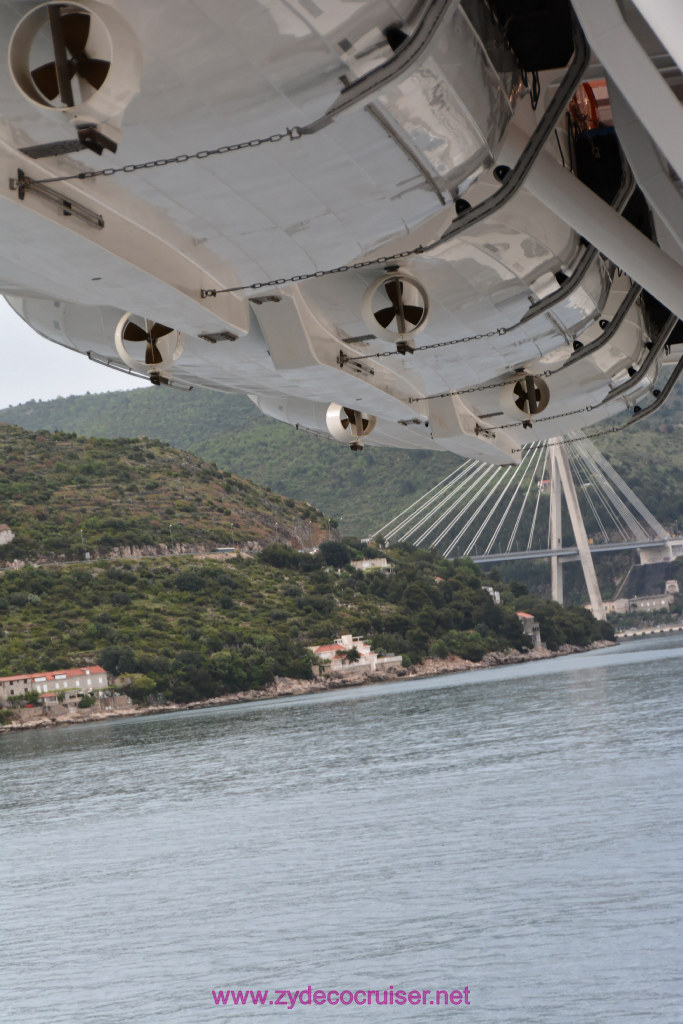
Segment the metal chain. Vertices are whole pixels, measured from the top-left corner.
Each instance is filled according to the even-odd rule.
[[[580,413],[586,413],[601,407],[598,405],[589,405],[572,411],[541,417],[532,421],[527,416],[522,420],[496,426],[494,430],[501,430],[517,428],[527,422],[531,425],[543,422],[548,422],[567,417],[576,415]]]
[[[413,249],[404,251],[387,256],[383,256],[346,265],[341,265],[333,268],[265,281],[219,289],[201,289],[201,298],[214,297],[219,294],[229,293],[251,289],[257,290],[262,288],[277,287],[287,284],[304,281],[315,278],[320,278],[350,271],[363,269],[367,267],[389,263],[415,255],[423,254],[426,250],[420,245]]]
[[[72,180],[84,180],[104,176],[111,176],[121,173],[132,173],[137,171],[184,163],[194,159],[198,160],[246,149],[252,149],[268,143],[276,143],[286,139],[295,140],[303,137],[304,132],[299,126],[275,133],[270,136],[222,146],[212,149],[204,149],[191,154],[181,154],[168,158],[163,158],[136,164],[129,164],[118,167],[84,171],[68,175],[34,180],[35,184],[47,184]]]
[[[418,397],[411,397],[407,400],[411,403],[478,392],[499,388],[509,381],[509,377],[507,381],[498,381],[481,385],[429,395]],[[496,331],[483,335],[474,336],[474,338],[490,337],[497,334],[504,335],[515,329],[520,324],[516,324],[506,328],[501,328]],[[564,365],[552,370],[547,370],[540,373],[534,373],[532,376],[537,379],[547,378],[564,369]],[[441,345],[452,344],[457,344],[458,340],[454,342],[437,343]],[[433,346],[425,346],[426,349]],[[461,339],[464,340],[474,340],[472,339]],[[416,351],[423,351],[422,348]]]
[[[497,336],[504,336],[520,324],[515,324],[507,327],[502,327],[488,332],[451,340],[438,342],[419,347],[416,351],[421,353],[427,351]],[[357,362],[364,360],[389,357],[399,354],[396,349],[375,353],[356,355],[349,355],[342,353],[340,360],[341,365],[348,361]],[[428,397],[444,397],[440,395]],[[413,402],[418,399],[409,399]]]
[[[526,424],[532,426],[537,423],[548,422],[599,409],[601,405],[590,405],[574,410],[538,418],[532,421],[528,417],[515,422],[494,426],[491,432],[495,435],[495,431],[517,428]],[[504,382],[497,381],[491,383],[419,397],[409,397],[408,402],[413,403],[446,397],[450,397],[486,391],[500,388]],[[423,351],[490,337],[505,335],[520,325],[514,325],[481,334],[425,346],[416,351]],[[363,359],[377,358],[397,354],[394,350],[381,353],[358,356],[346,356],[343,352],[340,357],[340,366],[347,362],[357,362]],[[618,432],[626,428],[630,424],[626,423],[620,426],[607,428],[586,437],[592,438]],[[563,370],[564,365],[532,375],[536,378],[546,379]],[[552,443],[575,443],[570,440]],[[517,452],[524,450],[520,448],[512,451]]]
[[[578,438],[563,438],[557,441],[548,441],[544,443],[545,447],[568,445],[578,443],[586,439],[590,440],[599,437],[619,432],[629,427],[630,422],[628,421],[620,426],[614,426],[597,431],[590,434],[583,434]],[[527,446],[519,448],[512,449],[512,453],[520,453],[524,451]]]

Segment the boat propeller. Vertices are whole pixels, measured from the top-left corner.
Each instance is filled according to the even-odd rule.
[[[69,11],[68,5],[50,4],[48,8],[48,16],[54,59],[31,71],[33,81],[42,94],[51,101],[59,97],[66,107],[74,107],[75,101],[71,80],[76,76],[80,88],[83,81],[96,90],[103,85],[110,68],[110,62],[87,56],[86,49],[90,33],[91,17],[84,11]]]

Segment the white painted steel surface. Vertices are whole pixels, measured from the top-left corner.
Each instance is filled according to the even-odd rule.
[[[31,71],[51,55],[49,34],[30,36],[42,5],[22,2],[0,6],[0,38],[25,40],[0,67],[0,179],[46,179],[188,155],[324,121],[319,131],[234,152],[107,176],[47,182],[57,200],[7,187],[0,191],[0,290],[29,325],[60,344],[122,366],[113,340],[124,313],[168,325],[180,333],[179,357],[164,373],[177,384],[247,392],[268,414],[324,435],[331,402],[378,419],[366,443],[445,450],[495,463],[518,462],[521,443],[593,423],[624,408],[634,395],[601,406],[612,384],[642,359],[649,336],[639,308],[634,308],[609,343],[580,362],[565,366],[577,343],[599,336],[598,321],[617,308],[629,284],[614,273],[621,267],[679,314],[682,265],[642,237],[564,169],[571,152],[564,118],[521,190],[492,214],[448,242],[438,243],[456,216],[456,199],[475,206],[501,188],[495,165],[510,162],[559,85],[564,69],[541,74],[540,106],[533,110],[518,67],[482,1],[463,8],[454,0],[373,0],[312,2],[301,0],[171,0],[82,2],[77,9],[92,14],[112,63],[102,93],[127,69],[116,110],[90,94],[84,105],[119,145],[117,154],[81,152],[37,156],[32,147],[73,140],[84,111],[34,99]],[[369,330],[363,299],[392,266],[424,288],[430,313],[414,339],[415,355],[397,354],[386,332]],[[509,416],[500,400],[520,373],[548,376],[549,407],[535,417]],[[568,295],[528,323],[519,324],[531,304],[553,293],[581,259],[583,235],[604,253]],[[253,290],[250,283],[308,274],[420,247],[428,250],[390,263]],[[79,203],[102,219],[103,228],[64,214],[60,201]],[[676,236],[676,185],[658,210]],[[398,29],[417,44],[393,52],[391,30]],[[344,105],[356,82],[364,82],[362,101]],[[663,126],[671,116],[663,106],[655,121]]]

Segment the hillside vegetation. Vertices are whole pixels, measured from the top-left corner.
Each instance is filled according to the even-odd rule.
[[[151,387],[134,391],[74,397],[46,402],[33,402],[0,411],[0,420],[32,430],[58,430],[90,437],[154,437],[197,455],[230,472],[288,496],[310,502],[340,522],[347,533],[363,536],[374,530],[449,472],[458,461],[446,453],[408,452],[367,447],[357,454],[330,438],[319,438],[264,416],[247,397],[196,389],[190,393]]]
[[[155,440],[114,440],[79,438],[74,434],[32,433],[14,426],[0,425],[0,521],[11,528],[15,539],[0,548],[0,566],[18,560],[45,561],[82,559],[87,551],[93,558],[138,553],[154,554],[252,543],[262,545],[277,536],[297,546],[314,542],[329,523],[310,505],[276,495],[254,484],[220,470],[197,457]]]
[[[374,554],[366,545],[324,542],[318,555],[299,553],[278,543],[266,547],[260,556],[218,563],[209,559],[171,558],[97,562],[88,565],[31,567],[0,573],[0,675],[45,670],[86,663],[99,663],[112,674],[130,676],[129,693],[138,701],[189,701],[267,685],[277,675],[309,678],[313,659],[307,645],[329,642],[341,632],[369,637],[377,651],[402,654],[406,665],[431,655],[455,654],[476,661],[489,651],[526,646],[516,610],[528,611],[538,618],[544,640],[553,649],[564,643],[588,644],[595,639],[612,636],[611,628],[580,608],[567,609],[527,594],[516,584],[501,587],[503,603],[497,606],[481,585],[493,582],[469,562],[446,562],[431,552],[396,549],[387,552],[393,573],[360,573],[348,565],[351,554]]]
[[[109,438],[143,436],[160,439],[215,463],[219,467],[293,498],[309,501],[340,522],[344,533],[368,536],[450,472],[460,460],[446,453],[412,452],[368,447],[356,454],[331,439],[318,438],[263,416],[247,397],[196,389],[190,393],[151,387],[133,391],[29,403],[0,411],[0,420],[33,430],[48,429]],[[680,486],[681,442],[683,435],[683,385],[679,385],[661,411],[631,429],[595,439],[597,444],[655,515],[668,525],[683,520],[683,490]]]

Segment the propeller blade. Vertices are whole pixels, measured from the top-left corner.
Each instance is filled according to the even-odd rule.
[[[147,341],[149,337],[146,331],[133,322],[131,321],[126,326],[122,334],[124,340],[136,342]]]
[[[48,5],[48,19],[55,60],[55,67],[58,83],[60,99],[68,107],[74,106],[74,98],[71,86],[71,79],[74,73],[74,69],[69,60],[64,35],[64,26],[61,15],[61,8],[55,5]]]
[[[537,389],[535,379],[531,376],[527,375],[523,380],[518,381],[513,391],[517,398],[516,405],[522,411],[534,415],[538,410],[539,405],[540,393]]]
[[[99,89],[103,84],[106,78],[110,68],[110,62],[84,57],[78,61],[77,69],[78,74],[94,88]]]
[[[59,94],[59,87],[57,75],[56,66],[54,62],[50,62],[32,71],[31,75],[35,84],[40,91],[47,99],[52,100],[56,98]]]
[[[403,305],[403,313],[406,320],[413,325],[417,325],[422,319],[424,312],[423,308],[410,305]]]
[[[83,56],[87,42],[90,29],[90,15],[79,12],[73,12],[61,16],[61,23],[64,42],[71,55],[77,59]]]
[[[155,322],[152,327],[149,333],[149,337],[152,339],[157,339],[173,332],[173,328]]]
[[[385,290],[390,302],[395,306],[398,307],[400,303],[403,290],[403,283],[397,280],[393,280],[385,283]]]
[[[149,365],[154,365],[163,362],[163,357],[159,351],[154,339],[151,338],[148,340],[145,357],[145,363]]]
[[[389,307],[380,310],[374,313],[375,318],[382,328],[387,328],[397,314],[397,311],[395,307]]]

